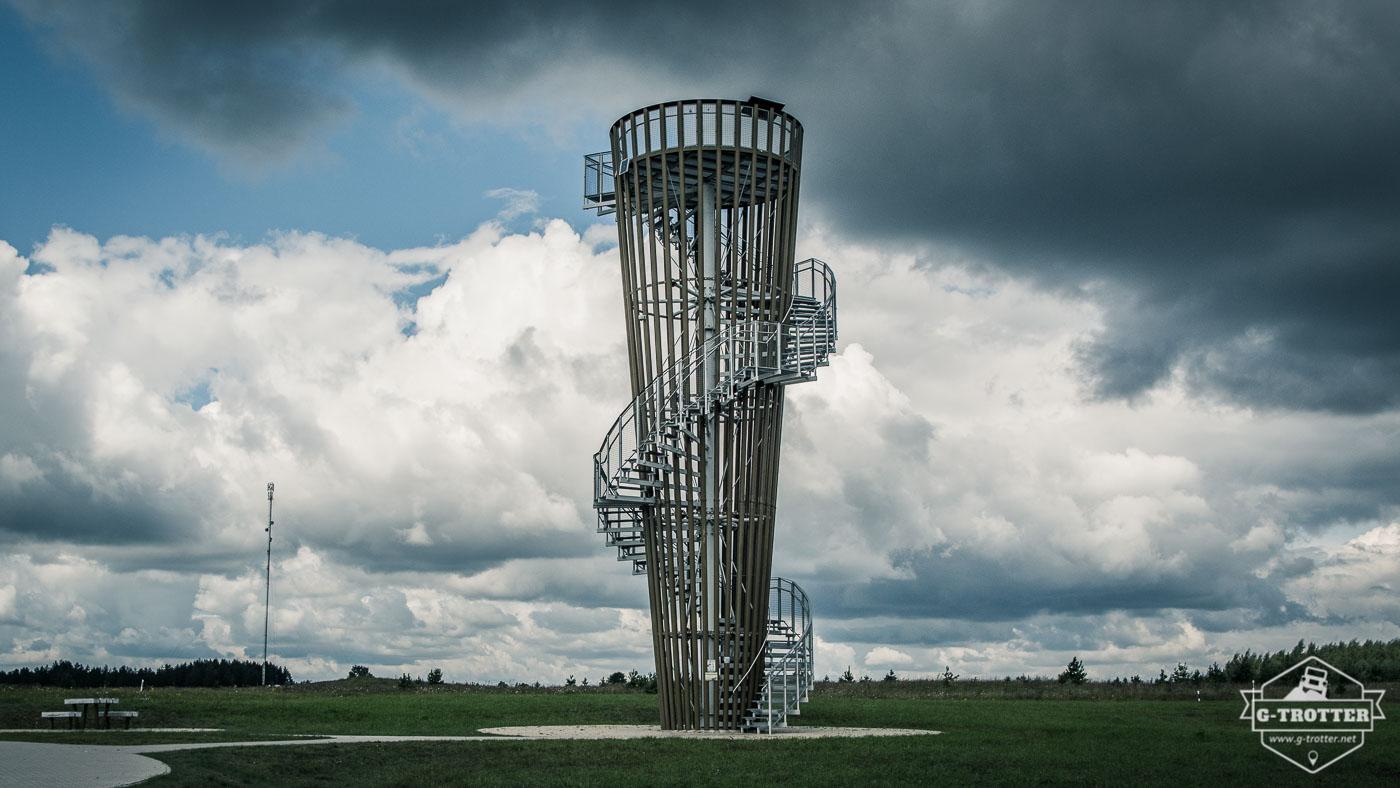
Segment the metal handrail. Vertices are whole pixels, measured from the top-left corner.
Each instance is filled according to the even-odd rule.
[[[734,684],[733,688],[731,691],[731,698],[740,692],[744,682],[752,671],[763,659],[765,655],[765,650],[759,650],[749,665]],[[775,578],[776,581],[782,578]]]
[[[824,363],[836,344],[835,279],[830,267],[815,258],[798,263],[794,272],[795,296],[816,300],[819,306],[814,314],[798,322],[749,321],[729,326],[710,342],[697,346],[662,372],[621,411],[594,456],[595,474],[594,502],[607,499],[610,493],[616,495],[623,483],[621,477],[635,466],[642,444],[656,441],[666,427],[685,423],[688,413],[696,415],[733,399],[738,391],[767,372],[807,377]],[[724,371],[715,387],[694,397],[688,396],[697,372],[711,359]],[[645,413],[656,427],[647,431],[640,415]],[[600,522],[606,523],[607,514],[600,512]]]
[[[770,588],[770,615],[776,601],[778,610],[777,620],[787,620],[782,618],[782,602],[785,594],[791,601],[789,605],[794,624],[801,623],[797,639],[798,647],[791,650],[775,664],[766,666],[765,680],[761,703],[766,717],[766,732],[773,732],[774,706],[773,676],[785,675],[790,671],[796,679],[795,687],[785,680],[781,686],[781,700],[778,713],[783,721],[802,702],[804,692],[811,688],[814,669],[813,637],[809,601],[802,589],[791,581],[783,578],[773,578]],[[791,688],[793,695],[788,696]]]
[[[789,161],[800,162],[802,129],[796,119],[774,107],[757,106],[748,102],[725,99],[703,99],[661,103],[634,111],[614,124],[612,137],[623,146],[618,152],[621,159],[628,160],[665,151],[701,147],[721,147],[755,150],[780,156]]]
[[[614,213],[616,204],[615,177],[611,150],[585,155],[584,180],[584,210],[596,209],[598,216]]]

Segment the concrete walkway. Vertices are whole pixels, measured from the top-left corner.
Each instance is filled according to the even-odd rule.
[[[342,735],[262,741],[116,745],[66,744],[0,741],[0,784],[8,788],[110,788],[132,785],[169,772],[168,766],[144,754],[182,750],[260,746],[300,746],[334,743],[365,743],[415,741],[450,741],[469,742],[568,739],[699,738],[764,741],[827,737],[937,735],[937,731],[906,729],[881,729],[801,727],[781,729],[772,736],[721,732],[663,731],[657,726],[631,725],[601,725],[593,726],[520,726],[483,729],[484,736],[374,736]]]
[[[129,745],[79,745],[0,741],[0,784],[8,788],[61,788],[68,786],[87,788],[111,788],[132,785],[169,772],[169,766],[143,754],[183,750],[229,747],[306,745],[333,743],[358,743],[412,741],[498,741],[505,737],[493,736],[451,737],[419,736],[343,736],[251,742],[218,742]]]
[[[77,745],[0,741],[0,784],[22,788],[45,788],[61,786],[96,788],[130,785],[169,772],[169,767],[158,761],[138,754],[117,751],[121,748],[96,745]]]

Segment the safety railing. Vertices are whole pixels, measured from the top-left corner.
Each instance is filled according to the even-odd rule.
[[[794,304],[807,305],[812,314],[804,315],[795,308],[789,313],[792,322],[751,321],[732,325],[664,370],[623,410],[608,431],[594,459],[594,506],[601,507],[645,500],[642,489],[624,479],[636,467],[642,445],[659,443],[668,428],[685,425],[717,405],[732,401],[739,391],[756,381],[775,377],[794,381],[811,378],[817,367],[825,365],[836,340],[834,275],[825,263],[811,258],[796,265]],[[716,385],[703,389],[703,371],[712,363],[717,371]],[[600,522],[606,524],[608,515],[600,510]]]
[[[780,155],[794,162],[800,161],[802,130],[800,123],[769,102],[721,100],[688,100],[658,104],[638,110],[622,118],[614,125],[613,138],[619,142],[621,158],[631,159],[663,151],[694,147],[750,149]]]
[[[769,646],[775,634],[781,634],[786,651],[779,658],[765,664],[764,683],[757,707],[749,717],[755,723],[761,720],[764,724],[755,726],[761,732],[772,733],[775,728],[785,725],[787,717],[807,698],[813,682],[814,670],[813,636],[809,601],[803,590],[789,579],[773,578],[770,587],[769,618],[779,626],[770,628]],[[765,658],[774,656],[766,646]],[[789,626],[792,632],[784,631]]]
[[[585,155],[584,180],[583,194],[584,198],[583,210],[596,210],[599,216],[615,213],[616,207],[615,180],[612,153],[608,151]]]

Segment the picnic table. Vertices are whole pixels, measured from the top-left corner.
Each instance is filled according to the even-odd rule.
[[[105,721],[105,728],[110,728],[111,714],[111,706],[120,702],[118,698],[73,698],[64,700],[65,705],[70,707],[77,706],[80,714],[80,727],[86,728],[87,711],[90,706],[93,710],[94,723],[100,720]]]

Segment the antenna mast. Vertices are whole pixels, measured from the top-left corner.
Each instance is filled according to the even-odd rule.
[[[267,485],[268,513],[268,523],[265,530],[268,534],[265,603],[264,640],[262,675],[262,685],[266,686],[268,643],[268,622],[270,607],[270,560],[272,544],[272,508],[274,489],[274,484],[270,482]]]

